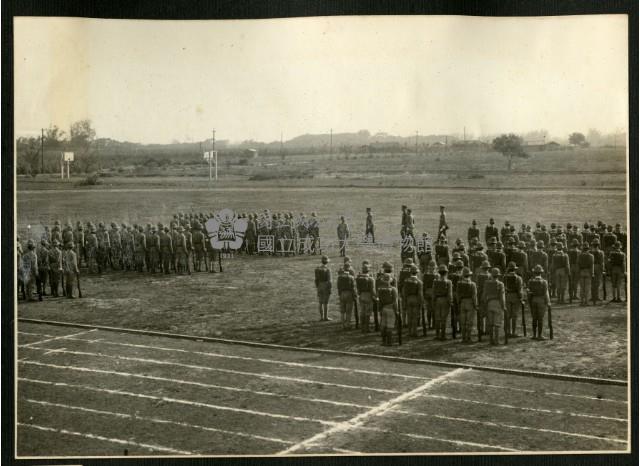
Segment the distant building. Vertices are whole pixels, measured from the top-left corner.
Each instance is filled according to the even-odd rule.
[[[245,151],[244,155],[249,158],[257,158],[258,156],[258,151],[255,149],[245,149]]]

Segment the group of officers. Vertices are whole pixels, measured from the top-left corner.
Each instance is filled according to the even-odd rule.
[[[411,237],[414,241],[404,241],[401,251],[402,269],[396,274],[391,263],[385,261],[380,271],[373,271],[370,262],[364,261],[360,272],[356,273],[348,257],[344,256],[344,265],[339,268],[336,283],[343,329],[351,328],[352,314],[356,313],[355,325],[365,332],[370,332],[372,315],[376,331],[380,331],[383,345],[391,345],[395,329],[400,343],[403,327],[410,336],[417,336],[420,323],[425,336],[428,329],[434,329],[438,340],[445,340],[447,324],[450,320],[452,338],[459,332],[463,343],[470,343],[473,329],[477,324],[478,341],[488,334],[490,344],[499,344],[499,333],[503,331],[505,343],[517,336],[517,322],[521,315],[522,329],[526,336],[525,307],[527,303],[531,317],[532,339],[542,340],[546,317],[552,339],[551,297],[559,304],[571,303],[579,297],[581,305],[595,304],[607,298],[607,276],[610,280],[612,302],[621,302],[621,290],[626,288],[626,234],[619,224],[614,225],[584,223],[581,232],[578,226],[568,223],[565,228],[552,222],[550,229],[538,222],[534,228],[523,223],[518,231],[507,220],[500,230],[491,218],[484,232],[484,246],[480,239],[481,232],[474,219],[467,232],[468,249],[459,237],[450,248],[446,234],[448,229],[443,206],[440,210],[439,239],[433,247],[416,248],[411,212],[404,205],[401,232],[404,238]],[[319,304],[320,320],[328,320],[328,305],[332,290],[332,278],[328,256],[322,256],[322,263],[315,271],[315,282]]]

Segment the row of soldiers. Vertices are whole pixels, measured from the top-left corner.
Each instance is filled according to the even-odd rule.
[[[66,242],[62,251],[61,243],[55,238],[49,248],[45,248],[43,243],[37,250],[33,240],[27,240],[26,251],[22,249],[22,244],[18,241],[17,255],[19,296],[22,295],[22,299],[31,301],[35,300],[34,295],[34,287],[40,301],[47,295],[46,286],[48,282],[50,289],[50,295],[54,297],[64,296],[69,299],[74,298],[74,289],[76,285],[81,296],[79,270],[77,256],[72,242]]]
[[[419,277],[419,267],[408,258],[397,277],[390,262],[383,263],[382,269],[373,275],[369,261],[363,261],[361,272],[356,274],[349,258],[345,258],[344,265],[339,269],[336,282],[343,329],[350,329],[353,312],[357,326],[365,333],[370,331],[372,315],[376,331],[380,331],[383,346],[392,345],[395,330],[401,345],[402,330],[406,328],[410,337],[416,337],[421,323],[424,336],[428,329],[435,330],[437,340],[445,340],[447,323],[450,315],[452,336],[461,333],[463,343],[470,343],[472,332],[477,323],[479,341],[488,334],[491,345],[498,344],[500,330],[504,329],[505,344],[511,338],[516,337],[516,319],[522,309],[523,326],[526,333],[523,298],[523,281],[516,273],[515,264],[510,263],[504,278],[498,268],[492,267],[486,260],[481,266],[481,272],[473,279],[471,269],[452,264],[451,269],[442,263],[439,267],[432,259],[423,274]],[[547,281],[542,276],[544,270],[537,264],[527,285],[527,292],[532,324],[533,339],[542,341],[545,315],[551,312]],[[315,271],[315,282],[319,303],[320,321],[328,321],[328,305],[332,290],[331,271],[328,266],[329,258],[323,255],[322,263]],[[517,282],[517,292],[504,284]]]
[[[600,302],[600,292],[606,301],[606,276],[610,277],[614,302],[621,300],[621,290],[624,286],[626,263],[626,235],[617,224],[615,229],[610,225],[602,225],[600,234],[594,226],[587,224],[584,232],[567,236],[554,224],[550,235],[544,225],[536,224],[536,230],[532,234],[527,233],[527,225],[523,228],[520,235],[504,232],[501,240],[496,235],[497,228],[487,236],[487,249],[479,240],[479,230],[474,219],[469,230],[469,250],[459,237],[450,249],[446,236],[441,235],[435,246],[418,251],[411,241],[402,247],[400,259],[410,258],[419,263],[423,271],[430,260],[434,260],[437,265],[446,265],[460,261],[462,266],[469,267],[473,275],[477,274],[483,262],[488,261],[491,267],[497,267],[503,275],[509,262],[515,263],[517,274],[526,281],[532,276],[533,270],[539,264],[545,272],[543,277],[549,281],[551,297],[557,298],[559,304],[564,304],[567,293],[569,302],[578,299],[578,289],[580,289],[580,300],[583,305]]]

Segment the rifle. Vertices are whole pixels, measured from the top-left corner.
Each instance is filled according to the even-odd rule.
[[[83,298],[80,284],[80,276],[79,272],[76,272],[76,281],[78,289],[79,297],[79,298]]]
[[[221,273],[223,272],[221,259],[222,251],[223,250],[219,250],[218,256],[218,260],[219,268]]]
[[[425,318],[425,309],[424,302],[421,306],[421,316],[422,324],[423,336],[426,336],[427,334],[427,330]]]
[[[456,339],[457,330],[456,313],[456,308],[457,306],[454,297],[454,301],[451,306],[451,317],[452,337],[454,339]]]
[[[400,347],[402,344],[402,323],[403,325],[402,318],[402,314],[403,313],[399,312],[397,314],[397,319],[398,335],[398,343]]]
[[[379,302],[376,298],[373,302],[373,308],[374,320],[375,330],[376,332],[379,331],[379,327],[378,310],[378,304]]]
[[[61,269],[60,271],[60,276],[62,288],[62,295],[65,296],[66,296],[66,290],[64,280],[64,273]]]
[[[522,320],[523,333],[526,338],[527,335],[526,323],[525,312],[525,301],[523,300],[521,300]]]
[[[355,324],[355,328],[358,329],[359,327],[359,318],[358,305],[358,301],[357,296],[356,298],[354,294],[354,302],[353,300],[354,306],[354,312]]]
[[[548,320],[549,334],[549,338],[552,339],[553,339],[553,334],[552,315],[552,310],[550,305],[547,306],[548,314]]]
[[[570,271],[567,275],[568,275],[569,294],[569,304],[572,304],[573,295],[573,291],[572,274]]]
[[[508,318],[507,320],[507,315],[506,308],[503,314],[505,339],[505,345],[508,344],[508,340],[510,327],[510,322]]]
[[[483,320],[481,315],[480,314],[482,308],[482,304],[478,305],[475,310],[477,316],[478,342],[482,341],[483,325]]]
[[[606,283],[606,273],[607,272],[603,271],[602,276],[603,298],[604,302],[605,301],[607,300]]]

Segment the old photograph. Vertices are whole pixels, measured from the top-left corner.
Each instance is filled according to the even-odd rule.
[[[629,140],[628,17],[624,15],[579,15],[550,17],[354,16],[232,20],[135,20],[15,16],[13,23],[15,214],[15,436],[16,458],[237,456],[623,453],[631,451],[629,271]]]

